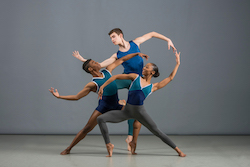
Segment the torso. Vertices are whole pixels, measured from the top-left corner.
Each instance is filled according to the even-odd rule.
[[[149,96],[152,92],[153,85],[146,82],[138,75],[131,84],[130,89],[129,87],[129,92],[128,99],[127,103],[134,105],[143,105],[144,100]]]
[[[100,72],[102,72],[102,76],[98,77],[93,77],[92,82],[94,82],[96,85],[97,89],[96,93],[97,92],[99,91],[99,87],[101,86],[112,76],[110,72],[106,69],[105,69]],[[117,86],[114,80],[113,82],[112,82],[104,88],[103,92],[103,96],[109,96],[113,95],[117,93]]]
[[[140,56],[136,56],[128,60],[122,64],[124,68],[124,73],[128,74],[131,73],[135,73],[140,75],[141,76],[142,76],[143,60]],[[118,49],[117,56],[118,59],[132,53],[136,53],[141,51],[140,50],[138,46],[132,41],[129,42],[129,47],[128,47],[122,51]]]

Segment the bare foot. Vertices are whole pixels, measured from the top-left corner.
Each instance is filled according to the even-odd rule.
[[[129,143],[129,144],[131,148],[131,152],[133,155],[137,155],[137,153],[135,153],[136,147],[136,143],[132,141]]]
[[[61,155],[65,155],[70,154],[70,150],[68,148],[66,149],[59,154]]]
[[[186,157],[186,153],[185,155],[177,146],[175,149],[177,153],[178,153],[180,157]]]
[[[124,100],[119,100],[119,102],[117,102],[121,105],[125,105],[124,106],[126,105],[126,101]]]
[[[131,151],[131,148],[129,143],[132,141],[133,137],[134,136],[129,135],[128,136],[125,141],[126,141],[127,145],[128,152],[129,151]]]
[[[114,145],[110,143],[105,145],[107,146],[106,147],[109,155],[105,156],[108,157],[112,157],[113,149],[114,149]]]

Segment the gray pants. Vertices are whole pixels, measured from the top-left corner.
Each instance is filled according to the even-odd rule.
[[[176,146],[168,137],[168,136],[158,129],[157,126],[151,118],[147,113],[143,105],[132,105],[127,103],[124,109],[125,110],[113,110],[101,115],[97,118],[97,121],[99,125],[100,129],[106,144],[110,143],[109,135],[108,130],[106,123],[106,122],[117,123],[130,119],[134,119],[137,120],[148,129],[156,136],[158,137],[165,143],[174,149]]]

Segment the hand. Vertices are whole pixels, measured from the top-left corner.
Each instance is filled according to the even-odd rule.
[[[79,53],[79,51],[74,51],[72,55],[76,58],[83,62],[88,61],[82,57]]]
[[[99,89],[98,94],[98,99],[102,99],[103,92],[103,88],[102,85]]]
[[[149,56],[145,54],[141,53],[138,53],[138,57],[139,56],[146,59],[147,61],[149,57]]]
[[[177,64],[180,64],[180,51],[178,54],[177,50],[175,53],[176,59]]]
[[[54,93],[54,88],[52,86],[50,90],[49,88],[49,90],[54,96],[58,98],[59,96],[59,94],[56,88]]]
[[[177,51],[175,47],[174,46],[174,45],[170,39],[168,41],[168,49],[169,51],[171,46],[173,50],[173,53]]]

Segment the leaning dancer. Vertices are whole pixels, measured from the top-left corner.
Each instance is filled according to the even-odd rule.
[[[160,138],[163,142],[167,144],[174,149],[175,149],[179,156],[183,157],[187,156],[168,138],[168,136],[158,129],[154,122],[147,113],[143,105],[143,103],[147,96],[153,92],[164,87],[171,81],[172,81],[175,76],[177,71],[180,64],[180,53],[175,52],[176,60],[176,65],[173,71],[170,76],[158,83],[151,84],[150,82],[152,77],[158,77],[159,75],[158,68],[155,64],[151,63],[146,64],[142,71],[143,77],[141,77],[137,74],[132,73],[130,74],[121,74],[113,76],[101,86],[98,93],[100,98],[102,97],[103,93],[103,88],[104,88],[116,79],[128,79],[132,80],[129,91],[128,95],[128,99],[124,109],[119,111],[110,111],[110,112],[100,116],[97,119],[100,129],[105,141],[108,153],[108,157],[112,156],[114,145],[110,143],[110,141],[107,127],[106,122],[117,123],[132,118],[139,121],[143,125],[147,128],[155,135]],[[131,150],[132,154],[135,154],[136,145],[136,141],[134,139],[130,142]]]
[[[170,39],[163,35],[156,32],[150,32],[134,39],[135,40],[127,41],[124,39],[124,35],[121,29],[119,28],[114,28],[108,33],[113,44],[119,46],[118,51],[115,53],[109,58],[100,63],[102,67],[106,67],[112,63],[116,60],[121,58],[129,54],[134,53],[140,52],[140,45],[146,41],[152,38],[157,38],[166,41],[168,46],[169,51],[171,47],[175,53],[176,49],[173,43]],[[124,73],[127,74],[132,73],[136,73],[142,76],[143,60],[141,57],[135,57],[127,61],[122,64],[124,68]],[[126,142],[128,146],[128,150],[130,151],[130,149],[129,142],[132,141],[133,127],[133,123],[134,121],[135,120],[131,119],[127,121],[129,126],[128,131],[128,135],[126,139]],[[122,89],[125,88],[129,89],[130,83],[131,85],[131,80],[118,80],[116,81],[118,89]],[[82,57],[82,56],[78,54],[79,55],[75,55],[76,58],[84,62],[87,60]],[[138,123],[139,127],[140,129],[140,123],[139,125]]]
[[[110,78],[112,74],[111,73],[115,68],[127,60],[138,55],[143,57],[148,58],[148,56],[141,53],[133,53],[135,54],[130,54],[116,61],[110,65],[105,69],[101,71],[100,72],[101,67],[99,63],[94,61],[95,60],[88,59],[83,65],[83,70],[84,70],[88,73],[90,73],[93,77],[93,81],[88,83],[77,95],[73,95],[63,96],[59,95],[58,90],[51,87],[49,91],[56,97],[61,99],[70,100],[78,100],[88,95],[91,91],[94,92],[98,92],[99,87],[106,81]],[[95,109],[84,128],[80,131],[78,133],[73,140],[69,147],[68,147],[60,154],[63,155],[70,154],[71,149],[80,141],[86,136],[88,132],[90,132],[97,124],[96,118],[100,115],[105,113],[111,110],[120,110],[124,107],[118,103],[117,87],[115,82],[113,82],[103,90],[103,99],[99,100],[99,104],[97,108]],[[79,54],[79,52],[74,50],[73,54]]]

